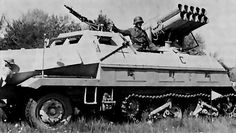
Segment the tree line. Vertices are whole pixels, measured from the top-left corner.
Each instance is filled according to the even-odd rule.
[[[80,27],[78,23],[76,23],[67,16],[64,16],[50,15],[41,10],[37,9],[32,9],[34,10],[30,10],[25,14],[24,14],[19,18],[15,20],[14,19],[11,23],[7,22],[7,26],[5,28],[6,33],[2,39],[0,41],[0,49],[6,49],[35,48],[39,48],[43,47],[44,36],[46,33],[46,37],[50,38],[58,36],[59,34],[60,33],[73,31],[80,30]],[[0,23],[1,25],[3,22]]]

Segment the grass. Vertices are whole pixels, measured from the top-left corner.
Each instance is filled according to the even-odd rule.
[[[91,133],[235,133],[236,131],[236,119],[233,119],[221,117],[219,118],[214,118],[213,120],[209,119],[193,118],[184,118],[180,120],[178,119],[166,119],[150,124],[144,122],[142,123],[125,123],[121,124],[109,122],[101,119],[102,120],[91,120],[87,121],[84,119],[80,119],[76,121],[71,123],[65,127],[56,131],[51,131],[50,132],[55,133],[82,133],[86,132]],[[50,131],[41,131],[36,129],[31,128],[28,124],[27,124],[23,122],[21,123],[14,124],[4,123],[0,123],[0,132],[7,133],[28,133],[30,132],[35,133],[48,132]]]

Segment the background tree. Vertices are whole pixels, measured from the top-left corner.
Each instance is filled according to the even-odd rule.
[[[3,37],[2,32],[2,27],[4,19],[3,21],[3,14],[0,18],[0,44]]]
[[[8,22],[4,14],[3,13],[0,17],[0,38],[3,38],[5,33],[5,28]]]
[[[5,41],[3,39],[5,34],[5,30],[7,23],[8,23],[4,14],[2,14],[0,18],[0,50],[2,45],[3,46]]]
[[[57,36],[61,33],[78,30],[80,30],[79,24],[74,23],[68,16],[63,16],[49,15],[43,11],[38,9],[32,9],[34,10],[29,10],[27,13],[22,15],[22,17],[16,20],[13,20],[11,24],[8,24],[6,30],[6,34],[0,44],[0,49],[7,49],[34,48],[38,48],[43,47],[44,38],[44,34],[46,34],[48,38],[56,37]]]
[[[46,34],[48,38],[52,38],[57,36],[61,33],[62,33],[81,30],[80,25],[81,24],[76,23],[67,16],[64,16],[50,15],[39,9],[33,9],[22,15],[19,19],[15,20],[12,21],[12,23],[7,25],[6,30],[6,34],[2,40],[0,40],[0,49],[14,49],[27,48],[25,49],[34,48],[42,48],[43,46],[44,38],[44,34]],[[100,26],[100,30],[106,31],[110,31],[110,25],[109,25],[111,21],[101,11],[96,20],[94,20],[95,24],[99,25]]]
[[[107,17],[104,13],[103,15],[102,9],[99,14],[97,19],[95,21],[96,24],[101,26],[102,29],[99,30],[107,31],[111,31],[111,27],[112,21],[108,18]]]

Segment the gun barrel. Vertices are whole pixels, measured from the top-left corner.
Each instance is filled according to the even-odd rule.
[[[64,5],[66,9],[67,8],[70,12],[70,13],[74,10],[70,7],[66,5]]]
[[[66,5],[63,5],[68,9],[69,9],[71,8]]]
[[[74,10],[70,7],[66,6],[68,5],[63,5],[70,11],[70,13],[80,20],[81,21],[88,24],[92,29],[97,30],[99,26],[96,24],[91,20],[90,20],[87,18],[83,16]]]

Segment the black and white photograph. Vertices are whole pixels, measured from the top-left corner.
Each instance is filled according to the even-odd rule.
[[[39,133],[43,132],[62,133],[223,133],[236,133],[236,7],[236,1],[232,0],[132,0],[0,0],[0,133]]]

